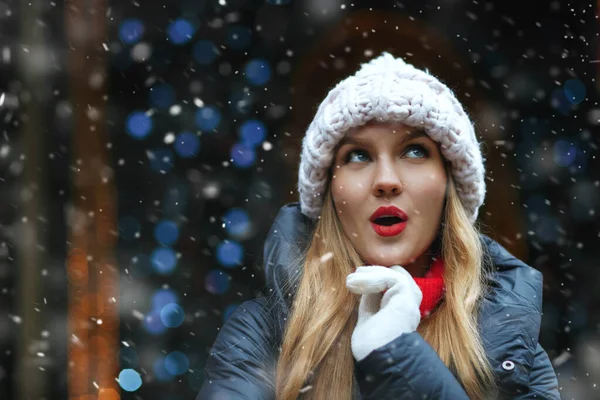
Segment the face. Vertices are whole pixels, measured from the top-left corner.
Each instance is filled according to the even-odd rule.
[[[331,173],[331,193],[337,214],[345,234],[353,244],[366,264],[387,266],[401,265],[414,275],[421,275],[432,258],[427,253],[440,229],[446,192],[447,178],[444,161],[437,144],[421,130],[397,123],[369,124],[350,130],[337,147]],[[391,205],[401,209],[408,217],[404,229],[398,234],[391,236],[381,235],[381,229],[378,234],[370,220],[374,212],[380,207]]]

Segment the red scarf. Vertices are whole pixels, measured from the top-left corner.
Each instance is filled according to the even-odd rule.
[[[422,302],[420,307],[421,319],[428,317],[436,307],[441,299],[445,291],[444,281],[443,277],[444,271],[444,263],[442,258],[438,256],[432,264],[430,268],[424,277],[414,277],[415,281],[421,290],[423,294]]]

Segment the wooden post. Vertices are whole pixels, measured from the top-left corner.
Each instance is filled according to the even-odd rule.
[[[107,54],[105,48],[107,40],[106,23],[106,0],[67,0],[65,11],[68,46],[68,69],[70,96],[73,109],[72,158],[72,208],[70,212],[69,243],[67,266],[67,273],[69,285],[68,305],[70,341],[68,347],[68,383],[69,399],[91,399],[112,400],[120,398],[119,386],[115,379],[118,375],[119,320],[118,315],[119,283],[119,270],[113,254],[117,239],[116,224],[116,190],[112,177],[107,145],[108,137],[106,118]]]

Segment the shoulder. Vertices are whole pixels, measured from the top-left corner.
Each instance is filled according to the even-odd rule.
[[[274,382],[276,359],[276,347],[274,339],[273,319],[269,308],[267,299],[262,297],[242,303],[227,320],[221,329],[206,361],[204,383],[196,399],[210,399],[274,398]]]
[[[492,264],[491,268],[488,272],[489,293],[487,297],[496,303],[511,305],[520,305],[524,307],[533,309],[537,312],[541,312],[542,305],[543,283],[543,274],[538,270],[530,266],[507,251],[502,245],[485,235],[482,235],[482,239],[485,245],[486,250],[490,257]]]
[[[253,352],[257,357],[266,356],[275,339],[274,334],[274,329],[275,321],[267,300],[264,296],[255,299],[247,301],[239,305],[221,328],[210,354],[212,356],[223,356],[225,353],[230,362],[238,359],[244,360],[248,358],[248,352]]]

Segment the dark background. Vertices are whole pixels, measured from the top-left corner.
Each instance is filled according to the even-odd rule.
[[[540,341],[554,363],[564,398],[599,398],[600,364],[598,243],[599,239],[598,106],[600,56],[598,9],[594,1],[345,1],[340,0],[280,1],[209,0],[108,2],[90,1],[20,2],[0,1],[0,399],[117,398],[99,390],[106,386],[118,389],[122,399],[192,399],[202,385],[204,361],[221,325],[238,305],[266,290],[261,267],[262,243],[280,206],[297,199],[296,178],[300,140],[318,105],[335,82],[354,72],[359,65],[385,50],[431,72],[450,85],[474,119],[480,140],[485,142],[488,192],[479,216],[485,231],[530,265],[544,272],[544,312]],[[80,286],[75,249],[86,249],[90,281]],[[104,339],[74,338],[70,327],[78,318],[87,321],[81,329],[97,332]],[[84,340],[79,359],[68,349]],[[89,304],[81,300],[91,293],[103,298]]]

